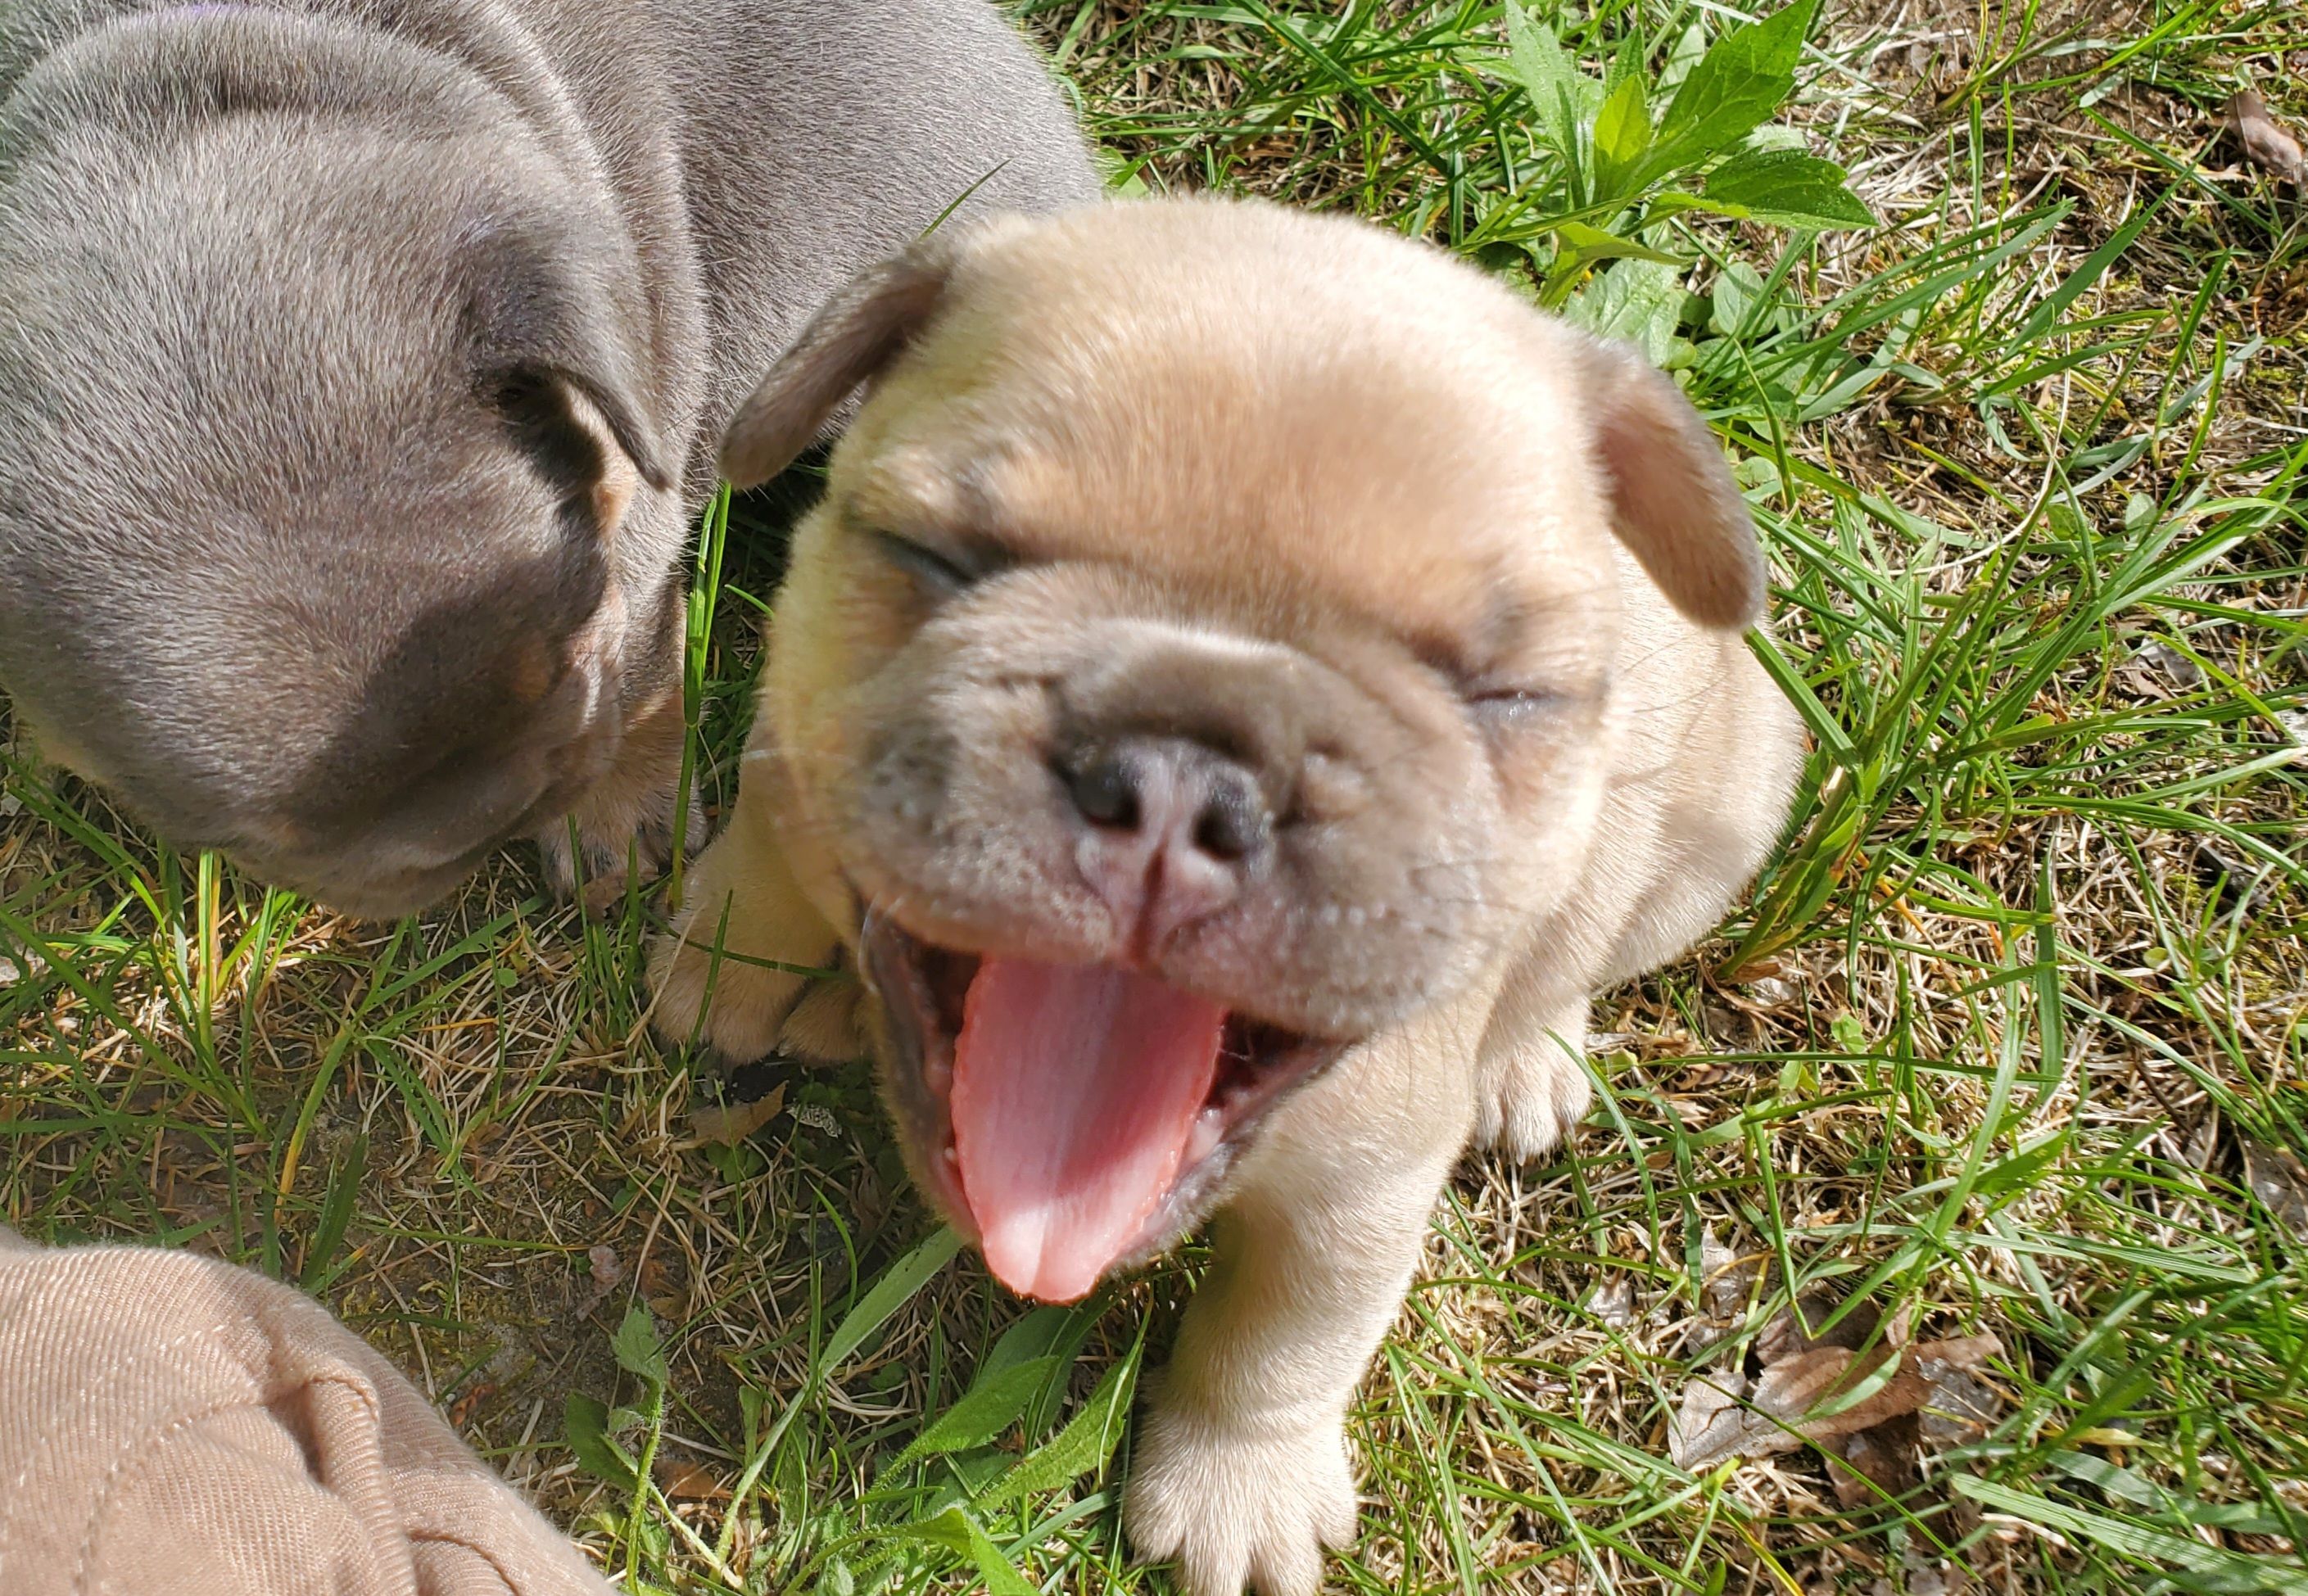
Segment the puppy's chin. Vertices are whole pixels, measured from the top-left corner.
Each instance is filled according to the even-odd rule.
[[[1107,1274],[1162,1253],[1222,1202],[1232,1171],[1278,1104],[1331,1066],[1351,1043],[1289,1032],[1118,965],[1051,965],[941,947],[914,936],[887,912],[869,909],[861,930],[861,964],[879,1022],[883,1082],[910,1170],[958,1229],[981,1247],[995,1274],[1020,1294],[1053,1301],[1078,1300]]]
[[[493,842],[435,869],[372,877],[346,877],[329,868],[228,853],[236,864],[256,879],[301,895],[323,908],[356,920],[391,922],[424,912],[442,901],[477,869],[496,845]]]

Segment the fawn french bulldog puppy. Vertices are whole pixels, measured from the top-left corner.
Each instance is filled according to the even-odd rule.
[[[1356,1522],[1343,1412],[1410,1279],[1436,1194],[1470,1144],[1541,1154],[1589,1105],[1580,1055],[1590,995],[1669,959],[1710,931],[1774,841],[1802,756],[1799,724],[1742,639],[1765,598],[1761,551],[1716,442],[1671,381],[1437,252],[1364,226],[1253,203],[1119,203],[930,240],[835,296],[736,416],[723,458],[733,481],[767,477],[858,384],[871,386],[792,551],[736,814],[696,868],[677,936],[658,948],[660,1029],[744,1058],[776,1047],[839,1052],[838,999],[757,962],[856,961],[885,1096],[917,1179],[1013,1289],[1065,1301],[1212,1219],[1217,1263],[1191,1305],[1135,1447],[1125,1522],[1141,1555],[1178,1559],[1199,1596],[1299,1596]]]
[[[681,741],[679,556],[734,405],[835,285],[914,237],[953,203],[1037,210],[1095,197],[1089,157],[1044,69],[986,0],[7,0],[0,7],[0,679],[46,753],[104,785],[177,845],[224,847],[260,874],[353,911],[390,915],[424,905],[507,837],[535,834],[562,886],[582,862],[604,886],[633,858],[653,869],[670,837]]]

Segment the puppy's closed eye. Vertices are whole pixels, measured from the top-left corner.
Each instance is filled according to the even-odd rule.
[[[975,585],[1007,568],[1011,562],[999,552],[982,548],[967,550],[936,547],[883,529],[871,534],[882,557],[910,577],[926,597],[941,602],[959,596]]]
[[[1567,702],[1565,694],[1534,686],[1479,684],[1465,690],[1464,699],[1473,720],[1487,734],[1506,734],[1529,729],[1546,722]]]
[[[1520,674],[1494,657],[1477,663],[1447,642],[1430,638],[1412,640],[1413,651],[1464,706],[1470,718],[1488,735],[1522,729],[1563,706],[1573,694],[1516,678]]]

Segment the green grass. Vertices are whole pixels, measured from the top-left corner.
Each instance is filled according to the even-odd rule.
[[[1552,1167],[1473,1163],[1437,1216],[1427,1270],[1357,1402],[1353,1437],[1367,1463],[1363,1545],[1333,1566],[1341,1590],[1926,1591],[1948,1555],[1988,1588],[2024,1592],[2308,1590],[2308,1184],[2284,1158],[2308,1153],[2308,957],[2301,941],[2308,264],[2297,199],[2243,171],[2215,133],[2218,102],[2248,77],[2298,126],[2297,30],[2278,6],[2156,1],[2114,14],[2033,4],[1906,16],[1897,33],[1839,4],[1817,21],[1787,122],[1848,169],[1880,226],[1814,235],[1638,205],[1587,218],[1673,260],[1565,269],[1591,174],[1537,135],[1492,4],[1058,4],[1024,7],[1138,184],[1241,189],[1355,210],[1458,249],[1668,358],[1731,446],[1775,559],[1778,623],[1762,651],[1818,740],[1789,845],[1718,943],[1598,1006],[1603,1106]],[[1115,1506],[1137,1371],[1158,1361],[1197,1255],[1070,1309],[1025,1310],[931,1238],[860,1073],[784,1077],[785,1111],[738,1146],[698,1145],[687,1115],[716,1089],[647,1038],[641,955],[653,900],[591,926],[541,900],[523,859],[504,861],[448,910],[393,929],[349,924],[153,841],[13,747],[0,838],[0,1219],[40,1238],[148,1238],[212,1250],[313,1288],[418,1378],[469,1437],[639,1592],[922,1589],[1167,1590],[1123,1559]],[[1844,1506],[1815,1449],[1687,1474],[1669,1462],[1665,1425],[1697,1369],[1734,1366],[1797,1293],[1911,1314],[1917,1338],[1993,1332],[1994,1422],[1933,1446],[1921,1489]],[[713,523],[692,611],[693,779],[718,807],[744,737],[758,618],[801,481]],[[1675,2],[1554,14],[1581,65],[1672,83],[1732,13]]]

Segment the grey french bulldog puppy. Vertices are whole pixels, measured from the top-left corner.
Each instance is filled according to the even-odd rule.
[[[659,863],[672,831],[681,736],[679,557],[736,401],[832,288],[947,212],[1048,209],[1095,197],[1096,175],[1061,94],[1029,49],[985,0],[314,0],[178,5],[151,0],[8,0],[0,9],[0,680],[44,754],[103,785],[177,845],[221,847],[261,876],[357,914],[397,915],[437,898],[504,839],[537,836],[557,886]]]

